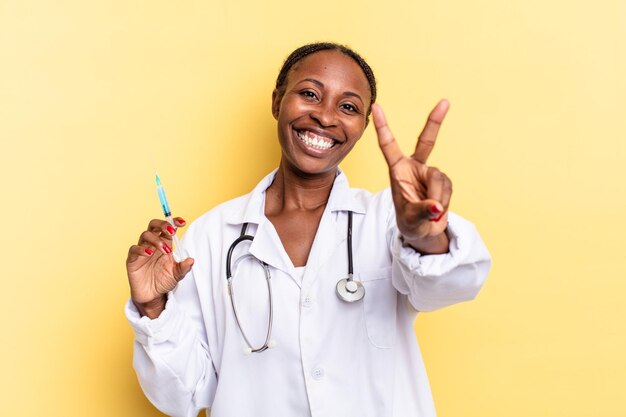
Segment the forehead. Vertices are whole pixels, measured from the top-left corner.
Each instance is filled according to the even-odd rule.
[[[322,82],[325,87],[356,92],[365,99],[370,98],[371,93],[368,81],[362,69],[355,60],[340,51],[334,50],[323,50],[312,54],[305,57],[296,63],[288,73],[287,82],[288,85],[293,85],[304,79],[309,78],[315,79]]]

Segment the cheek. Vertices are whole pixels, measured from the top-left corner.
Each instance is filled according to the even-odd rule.
[[[355,142],[359,140],[362,136],[364,132],[367,125],[366,120],[367,119],[361,119],[350,124],[349,131],[350,138]]]
[[[278,116],[277,118],[278,122],[285,126],[295,118],[297,118],[302,111],[297,104],[290,100],[284,99],[280,106]]]

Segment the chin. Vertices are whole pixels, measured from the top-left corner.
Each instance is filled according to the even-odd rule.
[[[281,164],[286,168],[303,177],[312,177],[327,176],[333,174],[335,174],[338,168],[338,164],[329,164],[328,161],[318,160],[305,156],[302,156],[298,158],[284,158]]]

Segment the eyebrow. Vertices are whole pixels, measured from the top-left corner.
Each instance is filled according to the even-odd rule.
[[[307,81],[312,83],[315,84],[321,88],[324,88],[324,84],[318,80],[310,78],[306,78],[295,84],[297,85],[303,82]],[[358,98],[356,99],[360,100],[364,105],[364,102],[360,95],[354,92],[350,91],[346,91],[342,94],[345,96]]]

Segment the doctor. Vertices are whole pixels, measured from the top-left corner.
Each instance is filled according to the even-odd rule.
[[[450,178],[426,163],[449,105],[444,99],[433,109],[411,156],[404,156],[394,138],[380,106],[374,104],[377,88],[370,66],[355,52],[337,44],[319,43],[298,48],[286,60],[272,95],[272,110],[282,151],[279,168],[261,181],[251,193],[214,208],[191,225],[184,238],[185,259],[177,263],[171,255],[171,239],[178,230],[162,220],[152,220],[137,244],[130,248],[126,264],[132,294],[125,311],[135,333],[134,366],[145,394],[155,406],[170,416],[191,417],[208,408],[212,417],[248,416],[379,417],[435,416],[431,393],[412,325],[419,311],[429,311],[476,297],[490,267],[490,256],[471,223],[448,211],[452,190]],[[379,144],[389,167],[390,189],[374,195],[351,187],[338,165],[360,139],[372,111]],[[348,278],[350,272],[363,295],[348,303],[339,296],[337,283]],[[230,264],[226,252],[241,235],[244,223],[251,239],[234,246]],[[250,354],[250,347],[263,346],[269,332],[274,347]],[[237,318],[225,274],[230,267]],[[182,227],[186,222],[178,217],[175,224]]]

